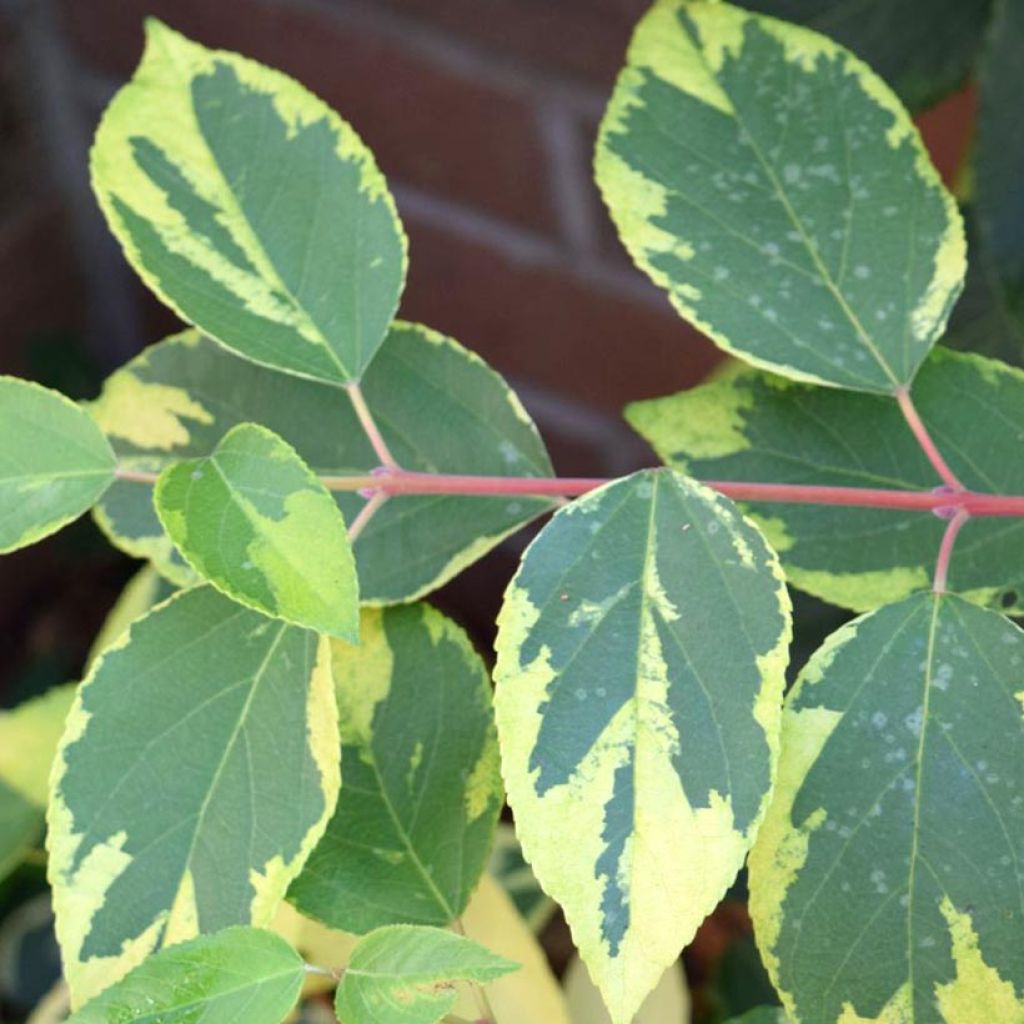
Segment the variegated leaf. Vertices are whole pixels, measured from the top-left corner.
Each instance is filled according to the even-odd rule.
[[[126,468],[158,472],[178,459],[208,456],[227,431],[244,421],[258,422],[282,436],[319,475],[365,475],[379,464],[346,396],[333,387],[284,375],[244,362],[191,330],[156,344],[109,378],[91,410]],[[550,477],[551,465],[537,430],[513,392],[486,364],[452,340],[419,325],[396,323],[362,382],[363,393],[393,454],[405,468],[420,471]],[[517,528],[553,506],[549,500],[449,495],[406,496],[389,499],[353,544],[362,600],[373,604],[410,600],[446,582]],[[95,510],[98,524],[117,546],[134,555],[151,559],[162,572],[182,585],[196,578],[177,553],[156,517],[149,485],[118,481]],[[350,524],[366,501],[356,493],[335,493],[335,499]]]
[[[49,869],[65,972],[77,1005],[123,976],[155,949],[235,924],[265,925],[323,831],[336,801],[339,783],[336,712],[327,640],[244,608],[207,586],[181,592],[140,620],[97,661],[79,691],[58,752],[49,807]]]
[[[290,445],[266,428],[245,422],[228,431],[208,458],[186,460],[165,468],[153,493],[156,511],[169,535],[192,567],[230,597],[265,614],[332,636],[358,641],[358,583],[344,518],[329,492]]]
[[[53,533],[85,512],[101,497],[114,479],[115,457],[107,440],[83,411],[63,395],[31,382],[11,377],[0,377],[0,554],[23,547]]]
[[[851,394],[794,383],[761,371],[741,369],[684,393],[629,405],[625,416],[667,464],[702,479],[845,486],[930,492],[940,482],[892,398]],[[777,503],[745,503],[779,554],[789,582],[829,602],[863,612],[928,586],[945,523],[927,512]],[[996,360],[938,349],[926,360],[913,384],[912,396],[927,429],[964,486],[981,492],[1009,494],[1024,493],[1024,461],[1018,455],[1024,434],[1024,373]],[[951,587],[977,601],[1013,612],[1024,612],[1024,520],[1010,517],[976,517],[963,529],[950,570]]]
[[[833,635],[808,663],[785,707],[777,791],[750,858],[751,906],[759,947],[793,1024],[903,1024],[990,1024],[1024,1020],[1024,632],[1002,616],[953,596],[923,593],[862,617]]]
[[[668,293],[678,311],[731,353],[792,378],[885,394],[907,384],[943,329],[967,268],[962,223],[954,201],[943,186],[906,111],[880,78],[848,51],[815,32],[710,0],[658,0],[639,25],[600,132],[596,176],[624,243],[639,266]]]
[[[610,483],[557,513],[529,548],[507,593],[499,620],[496,709],[505,781],[523,849],[544,889],[562,905],[582,955],[617,1024],[628,1022],[734,879],[763,815],[774,775],[790,622],[789,601],[775,557],[756,528],[740,517],[728,500],[668,470],[653,470]]]
[[[183,318],[247,359],[314,380],[343,383],[360,378],[383,340],[396,309],[405,276],[406,243],[391,196],[369,150],[335,112],[291,78],[236,54],[206,49],[149,18],[145,53],[133,79],[116,95],[100,123],[92,153],[92,179],[98,199],[130,262],[154,292]]]
[[[325,834],[289,892],[289,899],[302,911],[336,928],[361,933],[389,923],[448,925],[463,912],[486,864],[503,799],[488,673],[461,628],[425,604],[363,611],[358,647],[338,640],[331,649],[347,784]]]

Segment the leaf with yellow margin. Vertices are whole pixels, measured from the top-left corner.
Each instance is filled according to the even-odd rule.
[[[689,992],[681,966],[677,964],[668,968],[662,978],[643,1003],[631,1024],[689,1024],[691,1013]],[[577,956],[571,960],[563,978],[568,1003],[570,1007],[572,1024],[610,1024],[610,1018],[597,989],[591,980],[583,961]]]
[[[526,552],[499,616],[496,706],[503,772],[523,851],[545,891],[562,905],[580,952],[617,1024],[628,1022],[732,882],[760,825],[774,777],[790,622],[789,601],[775,556],[759,532],[727,499],[669,470],[652,470],[610,483],[558,512]]]
[[[324,829],[336,802],[339,783],[337,718],[327,639],[250,611],[206,586],[180,592],[139,620],[101,656],[78,691],[55,762],[48,814],[49,871],[65,973],[76,1006],[112,984],[156,949],[234,924],[266,924]]]
[[[785,705],[778,783],[769,811],[750,857],[751,911],[762,956],[793,1024],[991,1024],[1024,1020],[1024,719],[1013,691],[1024,669],[1024,632],[1004,617],[953,596],[924,593],[859,618],[833,635],[807,665]]]
[[[426,604],[362,610],[359,646],[335,640],[331,647],[346,784],[324,835],[289,891],[289,899],[299,910],[334,927],[361,934],[387,923],[448,925],[463,912],[486,864],[503,798],[488,672],[465,633],[453,622]]]
[[[100,122],[91,156],[92,182],[101,206],[129,261],[151,289],[185,320],[247,359],[310,379],[342,384],[360,378],[386,335],[404,283],[407,245],[393,200],[368,148],[334,111],[290,77],[232,53],[207,49],[149,18],[144,56],[132,80],[117,93]]]
[[[892,398],[844,392],[791,382],[760,370],[746,369],[687,391],[627,406],[626,418],[668,465],[702,479],[930,491],[940,482]],[[778,551],[789,582],[829,602],[862,612],[897,600],[928,585],[945,524],[936,517],[916,511],[749,502],[743,504]],[[1024,494],[1024,462],[1017,454],[1024,427],[1024,372],[996,360],[937,348],[923,364],[914,381],[911,395],[923,422],[952,469],[967,488],[989,493]],[[1009,517],[976,517],[960,535],[950,571],[950,588],[1011,614],[1024,613],[1024,564],[1017,554],[1024,543],[1024,519]]]
[[[333,386],[278,373],[241,359],[194,331],[186,331],[150,347],[110,377],[89,410],[110,439],[123,467],[156,474],[179,460],[208,457],[225,434],[242,422],[257,422],[283,438],[319,476],[366,475],[380,464],[346,395]],[[407,469],[419,471],[541,477],[550,477],[553,469],[538,431],[512,389],[487,364],[453,340],[418,324],[395,322],[361,383],[365,400],[395,458]],[[525,523],[553,507],[551,499],[454,495],[404,495],[391,497],[375,514],[353,544],[363,602],[378,604],[412,600],[441,585]],[[98,524],[115,546],[137,557],[146,558],[179,586],[198,580],[165,533],[153,507],[151,485],[116,480],[95,511]],[[367,500],[355,492],[335,492],[333,498],[350,524]]]
[[[263,613],[331,636],[358,640],[358,587],[355,566],[343,515],[321,481],[287,442],[258,424],[241,423],[226,434],[207,458],[188,460],[167,467],[160,476],[154,494],[155,508],[167,532],[191,566],[228,596]]]
[[[963,223],[907,112],[885,83],[854,55],[821,34],[713,0],[657,0],[636,29],[627,59],[601,126],[595,165],[597,180],[623,242],[638,266],[666,291],[678,312],[730,353],[791,378],[875,393],[891,393],[911,381],[919,365],[942,333],[967,269]]]

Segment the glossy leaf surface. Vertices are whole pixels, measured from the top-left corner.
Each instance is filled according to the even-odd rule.
[[[705,0],[658,0],[639,25],[600,132],[596,176],[623,242],[639,266],[666,291],[679,312],[728,351],[790,377],[870,392],[890,392],[908,383],[943,329],[966,272],[962,222],[904,109],[882,81],[862,62],[827,38],[806,29]]]
[[[361,934],[381,925],[402,923],[448,925],[462,913],[486,863],[503,799],[489,676],[462,629],[426,604],[363,611],[360,646],[337,641],[332,644],[332,664],[338,704],[345,786],[327,831],[289,892],[289,899],[304,912],[336,928]]]
[[[182,461],[163,470],[153,495],[158,515],[169,535],[193,568],[231,598],[274,617],[336,637],[358,640],[358,585],[344,518],[327,489],[291,447],[268,429],[245,422],[228,431],[209,457]]]
[[[341,1024],[436,1024],[454,1005],[457,996],[453,982],[468,981],[484,984],[517,969],[517,965],[487,950],[470,940],[443,929],[411,926],[391,926],[376,930],[364,938],[354,950],[336,995],[336,1010]]]
[[[558,512],[529,548],[507,593],[499,621],[496,708],[505,782],[525,855],[545,890],[563,907],[578,947],[617,1024],[629,1020],[736,876],[762,817],[774,775],[782,688],[789,636],[789,602],[774,555],[756,528],[739,516],[729,501],[668,470],[648,471],[611,483]]]
[[[753,370],[727,374],[708,384],[674,396],[630,405],[626,417],[668,464],[702,479],[825,485],[930,491],[940,483],[891,398],[848,394],[793,383]],[[863,612],[928,586],[945,524],[929,512],[773,503],[749,503],[753,515],[779,553],[790,582],[830,602]],[[1024,432],[1024,374],[995,361],[938,349],[922,368],[911,392],[919,412],[941,452],[965,486],[985,493],[1024,494],[1024,463],[1017,455]],[[978,518],[968,523],[959,539],[950,572],[950,587],[982,602],[1017,611],[1024,609],[1024,521],[1013,518]]]
[[[121,460],[131,468],[157,472],[176,460],[209,455],[226,432],[242,421],[259,422],[286,440],[318,475],[365,475],[379,464],[345,394],[335,388],[279,374],[240,360],[192,331],[156,344],[108,379],[92,413],[110,437]],[[497,374],[454,341],[418,325],[396,323],[361,384],[368,403],[393,454],[405,468],[425,471],[550,477],[551,465],[534,425],[511,390]],[[354,544],[362,600],[375,604],[409,600],[441,585],[520,526],[552,506],[546,499],[433,496],[392,497],[376,514]],[[194,575],[175,553],[153,510],[150,486],[118,481],[97,508],[97,521],[115,544],[134,555],[152,559],[163,572],[179,583],[194,581]],[[365,502],[355,492],[333,495],[350,524]]]
[[[279,1024],[296,1005],[304,976],[304,964],[296,952],[281,938],[269,932],[240,927],[234,927],[166,949],[143,962],[119,982],[96,997],[69,1018],[69,1024],[223,1024]]]
[[[98,500],[114,479],[115,457],[107,441],[88,416],[76,404],[57,392],[14,377],[0,377],[0,553],[24,547],[54,532],[81,515]]]
[[[336,713],[327,642],[308,631],[270,620],[227,599],[209,586],[181,592],[143,618],[94,665],[69,716],[58,757],[49,809],[49,868],[65,972],[77,1005],[124,975],[154,949],[235,924],[265,924],[322,833],[336,801],[339,783]]]
[[[392,199],[371,155],[350,126],[293,79],[238,55],[206,49],[150,18],[144,57],[132,80],[118,92],[100,123],[91,157],[92,182],[110,226],[136,271],[157,295],[185,319],[245,358],[311,379],[341,383],[360,378],[384,338],[397,306],[405,275],[405,240]]]
[[[917,595],[861,618],[834,634],[811,660],[786,703],[777,791],[750,858],[751,910],[764,960],[794,1024],[829,1024],[834,1021],[912,1021],[916,1024],[985,1024],[1024,1020],[1024,874],[1024,689],[1024,633],[1003,616],[951,596]]]

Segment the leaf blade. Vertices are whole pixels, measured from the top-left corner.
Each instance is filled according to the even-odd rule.
[[[122,462],[128,467],[158,473],[170,462],[208,455],[225,433],[241,421],[257,421],[283,437],[319,475],[366,475],[379,464],[345,396],[336,388],[275,373],[240,359],[191,330],[153,346],[109,378],[91,413],[109,434]],[[464,472],[499,475],[551,476],[550,460],[534,424],[505,382],[478,358],[452,340],[417,324],[396,323],[363,380],[362,390],[391,450],[406,468],[429,472]],[[362,601],[378,605],[413,600],[442,584],[513,531],[553,506],[550,500],[477,498],[457,496],[404,496],[388,499],[354,543]],[[149,486],[118,481],[96,509],[96,521],[116,546],[135,556],[151,559],[163,574],[182,586],[195,581],[195,576],[167,538],[153,510]],[[366,501],[352,492],[334,494],[347,522],[352,522]]]
[[[154,492],[154,504],[164,528],[193,568],[229,597],[264,613],[327,635],[352,640],[358,640],[358,582],[343,515],[324,485],[290,446],[271,431],[252,423],[241,423],[227,433],[208,458],[180,462],[163,470]]]
[[[525,854],[545,890],[563,906],[580,952],[617,1022],[628,1020],[732,881],[762,816],[773,777],[779,708],[789,631],[789,604],[773,555],[756,530],[736,516],[728,501],[673,473],[646,471],[605,486],[558,513],[530,547],[509,589],[499,619],[496,706],[504,778]],[[709,609],[729,609],[717,618]]]
[[[232,925],[266,923],[326,825],[338,792],[336,713],[324,642],[305,630],[269,620],[225,598],[208,586],[179,593],[144,617],[93,666],[68,717],[53,776],[48,814],[49,874],[66,976],[76,1005],[117,980],[157,947]]]
[[[361,934],[386,924],[449,925],[463,912],[486,864],[503,798],[488,673],[463,630],[428,605],[363,610],[360,646],[333,643],[333,665],[347,784],[324,836],[289,891],[289,899],[299,910],[336,928]]]
[[[0,554],[31,544],[60,529],[89,509],[113,483],[116,460],[109,443],[89,417],[77,405],[59,393],[28,381],[2,376],[0,384]]]
[[[1024,634],[1004,617],[949,595],[920,594],[862,617],[835,633],[809,662],[785,707],[782,759],[776,795],[751,856],[751,910],[766,965],[792,1019],[831,1021],[855,1014],[972,1021],[1019,1018],[1024,1011],[1024,958],[1013,939],[1024,920],[1024,892],[1018,868],[1024,846],[1024,815],[1016,799],[1024,737],[1020,698],[1014,698]],[[816,948],[816,938],[828,933],[829,940]]]
[[[133,79],[117,94],[101,120],[91,155],[92,180],[101,207],[133,266],[151,289],[183,318],[247,359],[313,380],[342,384],[360,377],[386,334],[404,283],[407,244],[390,194],[368,148],[336,113],[291,78],[231,52],[208,50],[149,18],[145,52]]]
[[[150,958],[68,1018],[70,1024],[105,1024],[112,1020],[142,1024],[186,1024],[200,1014],[204,1024],[230,1024],[242,1015],[253,1024],[278,1024],[296,1004],[304,975],[304,964],[287,942],[271,933],[240,927],[234,927],[175,946]]]
[[[624,71],[602,123],[596,159],[597,179],[622,239],[636,262],[668,295],[679,312],[730,353],[791,378],[884,394],[907,384],[943,328],[967,269],[962,223],[907,114],[881,80],[851,54],[817,33],[719,3],[659,0],[637,28]],[[900,211],[915,208],[913,238],[901,230]],[[771,270],[771,293],[764,290],[766,268]]]

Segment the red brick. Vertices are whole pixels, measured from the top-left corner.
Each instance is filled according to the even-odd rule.
[[[84,57],[101,70],[125,78],[138,61],[142,47],[142,18],[149,13],[208,45],[235,50],[293,74],[350,120],[376,155],[385,174],[534,229],[555,230],[534,113],[528,96],[494,89],[448,71],[380,37],[355,28],[342,19],[259,0],[222,4],[199,0],[96,0],[88,4],[68,0],[62,5],[67,24]]]
[[[401,315],[443,330],[479,353],[502,372],[615,413],[630,400],[664,394],[699,382],[720,357],[712,345],[671,311],[666,299],[663,310],[610,293],[608,289],[580,280],[564,269],[527,267],[482,246],[451,236],[437,229],[412,222],[410,275]]]
[[[514,61],[524,61],[544,70],[608,90],[622,64],[633,26],[650,4],[645,0],[542,0],[417,0],[364,0],[365,6],[389,9],[410,17],[432,29],[440,29],[456,37],[484,46],[500,57]]]

